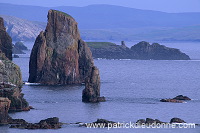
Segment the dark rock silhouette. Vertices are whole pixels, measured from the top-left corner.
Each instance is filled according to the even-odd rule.
[[[181,95],[179,95],[177,96],[172,99],[181,100],[191,100],[189,97]]]
[[[13,44],[13,49],[12,50],[13,54],[26,54],[22,51],[24,50],[28,50],[28,48],[21,42],[15,42],[17,43]]]
[[[166,47],[166,46],[158,44],[159,43],[153,43],[151,46],[148,42],[142,41],[135,45],[130,48],[126,47],[126,46],[123,40],[121,43],[121,45],[117,45],[113,43],[105,42],[88,42],[89,47],[90,47],[93,54],[93,58],[97,58],[116,59],[130,59],[149,60],[190,60],[190,57],[184,53],[183,53],[178,49]]]
[[[62,123],[59,122],[59,118],[55,117],[51,118],[50,118],[43,120],[42,120],[38,123],[36,123],[32,124],[34,123],[29,123],[24,120],[20,119],[22,120],[12,120],[15,121],[11,124],[17,124],[15,125],[11,125],[10,128],[14,128],[27,129],[57,129],[61,128],[62,124]]]
[[[170,121],[170,123],[187,123],[185,121],[179,118],[172,118]]]
[[[162,99],[159,101],[163,102],[167,102],[178,103],[184,103],[184,101],[173,99]]]
[[[190,60],[189,56],[184,53],[183,54],[180,50],[173,48],[169,48],[163,45],[157,44],[159,43],[154,43],[151,45],[147,42],[143,41],[131,47],[131,49],[134,53],[136,59],[151,60],[149,59],[158,60]]]
[[[123,45],[117,45],[113,43],[107,42],[87,42],[87,43],[90,48],[92,52],[93,58],[97,58],[110,59],[131,59],[133,58],[133,54],[131,50],[127,47],[126,46],[123,41],[122,44]]]
[[[4,53],[5,56],[10,60],[12,60],[12,40],[11,38],[6,31],[6,28],[4,26],[4,22],[3,18],[0,17],[0,49],[2,53]],[[1,59],[1,55],[0,57]]]
[[[94,68],[93,66],[92,71],[90,76],[86,78],[85,87],[84,91],[83,89],[82,100],[84,102],[104,102],[105,100],[105,98],[104,97],[100,97],[100,80],[99,71],[95,66]]]
[[[189,97],[181,95],[179,95],[177,96],[172,99],[162,99],[159,101],[163,102],[167,102],[180,103],[184,103],[185,100],[191,100]]]

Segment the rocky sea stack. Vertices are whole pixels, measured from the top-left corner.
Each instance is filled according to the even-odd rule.
[[[49,10],[48,15],[48,22],[45,31],[40,33],[36,39],[35,43],[32,50],[30,59],[29,68],[29,82],[34,83],[39,83],[47,85],[70,84],[79,84],[85,82],[85,78],[90,78],[93,72],[94,62],[93,64],[92,54],[89,48],[85,42],[80,38],[80,34],[78,29],[77,22],[69,15],[65,13],[59,11],[53,10]],[[98,88],[92,88],[95,90]]]

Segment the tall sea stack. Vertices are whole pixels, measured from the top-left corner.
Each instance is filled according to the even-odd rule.
[[[67,84],[79,84],[85,82],[85,79],[91,76],[92,70],[94,66],[93,60],[92,58],[92,54],[89,48],[85,42],[80,38],[80,34],[78,29],[77,22],[69,15],[65,13],[59,11],[53,10],[49,10],[48,15],[48,22],[45,31],[40,33],[36,39],[35,43],[32,50],[29,65],[29,82],[34,83],[39,83],[48,85]]]

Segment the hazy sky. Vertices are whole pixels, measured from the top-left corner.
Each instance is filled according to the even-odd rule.
[[[57,6],[85,6],[95,4],[103,4],[118,5],[122,6],[135,8],[142,9],[154,10],[168,12],[200,12],[200,0],[0,0],[0,3],[9,3],[22,5],[33,5],[50,7]]]

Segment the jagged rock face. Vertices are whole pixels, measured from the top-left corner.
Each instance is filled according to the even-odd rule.
[[[157,60],[190,60],[190,57],[184,53],[183,53],[178,49],[173,48],[169,48],[163,45],[157,44],[159,43],[154,43],[151,45],[147,42],[142,41],[135,45],[131,47],[131,49],[134,53],[135,58],[137,59],[150,60],[150,59]]]
[[[10,101],[11,99],[10,109],[8,110],[13,111],[21,111],[28,107],[28,103],[27,102],[23,97],[23,93],[21,93],[22,81],[21,73],[20,68],[9,60],[5,58],[5,60],[0,60],[0,97],[7,97]]]
[[[11,102],[8,98],[0,97],[0,123],[6,124],[8,121],[9,117],[8,112],[10,105]]]
[[[5,55],[8,59],[12,60],[12,40],[11,38],[6,31],[6,27],[5,29],[4,24],[3,18],[0,17],[0,49]]]
[[[36,83],[34,82],[51,85],[56,84],[75,84],[84,82],[85,78],[91,73],[91,68],[94,66],[90,50],[85,42],[81,40],[79,32],[76,21],[69,15],[59,11],[51,10],[48,13],[48,23],[45,31],[40,33],[36,40],[31,54],[29,66],[29,82]]]
[[[104,97],[100,97],[100,79],[99,72],[98,68],[94,67],[92,69],[91,76],[87,77],[86,80],[85,85],[85,89],[83,90],[82,99],[83,102],[101,102],[105,101],[105,98]]]

